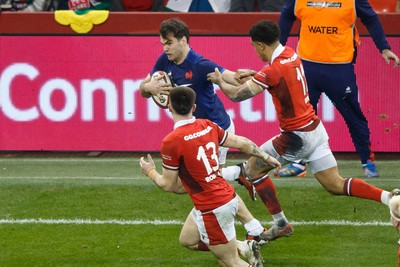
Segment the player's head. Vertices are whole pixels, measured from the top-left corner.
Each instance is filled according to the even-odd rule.
[[[181,38],[186,38],[187,43],[189,43],[190,34],[189,33],[189,29],[185,22],[179,19],[175,18],[171,18],[163,21],[160,26],[160,30],[159,30],[161,38],[167,39],[167,37],[174,37],[179,40],[183,39]]]
[[[180,115],[186,115],[191,114],[191,113],[194,109],[194,105],[196,98],[196,94],[194,90],[188,87],[183,86],[179,86],[171,90],[169,95],[170,103],[171,106],[173,110],[176,113]]]
[[[280,30],[277,24],[272,21],[268,20],[262,20],[253,25],[249,32],[250,37],[253,42],[262,42],[268,45],[271,45],[279,40]]]
[[[272,21],[268,20],[261,20],[252,26],[249,32],[252,44],[255,48],[258,54],[263,61],[269,61],[269,56],[266,50],[268,48],[274,49],[279,43],[280,30],[277,24]]]
[[[182,21],[176,18],[173,18],[162,21],[160,28],[160,41],[163,46],[164,51],[168,58],[168,60],[172,61],[178,64],[182,63],[186,57],[189,50],[189,29],[187,25]]]

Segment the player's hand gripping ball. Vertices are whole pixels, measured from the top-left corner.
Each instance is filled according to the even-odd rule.
[[[163,93],[161,93],[157,95],[152,95],[152,98],[155,103],[161,108],[165,109],[168,108],[169,100],[169,94]],[[162,71],[156,71],[152,76],[152,80],[157,79],[160,83],[164,84],[168,84],[172,86],[173,86],[173,84],[172,80],[168,74],[166,72]],[[159,80],[160,76],[164,76],[161,79],[160,78]]]

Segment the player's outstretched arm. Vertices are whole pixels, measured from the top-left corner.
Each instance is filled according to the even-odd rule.
[[[277,168],[277,170],[279,170],[281,166],[280,162],[279,161],[262,150],[252,141],[248,138],[231,133],[229,133],[227,139],[224,143],[223,146],[225,147],[236,148],[240,150],[242,152],[248,155],[250,155],[261,159],[266,163],[267,163],[272,166]]]
[[[219,86],[223,93],[233,101],[238,102],[248,99],[264,91],[260,87],[250,80],[243,84],[238,86],[233,85],[226,82],[222,77],[222,75],[217,68],[216,68],[214,73],[209,73],[207,77],[209,81],[213,82]]]
[[[238,86],[244,83],[244,81],[242,81],[239,79],[237,79],[237,73],[234,72],[227,69],[226,69],[220,74],[222,75],[222,79],[229,84],[233,85]],[[211,74],[212,76],[212,73]]]
[[[252,78],[257,72],[253,70],[249,69],[238,69],[236,72],[234,77],[236,81],[237,81],[241,84],[243,84]]]

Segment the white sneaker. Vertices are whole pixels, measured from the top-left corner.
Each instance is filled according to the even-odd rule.
[[[244,258],[245,258],[248,263],[253,266],[259,267],[263,267],[263,260],[260,251],[260,246],[257,241],[253,240],[246,240],[243,242],[239,241],[241,244],[238,248],[240,255]]]

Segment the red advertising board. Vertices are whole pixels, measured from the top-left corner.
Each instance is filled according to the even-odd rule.
[[[162,138],[172,129],[173,123],[167,110],[161,110],[149,99],[142,98],[139,91],[139,84],[151,69],[162,49],[157,36],[0,36],[0,150],[42,150],[131,151],[157,151]],[[370,37],[363,37],[356,66],[357,78],[360,91],[360,101],[371,128],[372,147],[375,151],[392,152],[400,152],[400,108],[400,75],[399,70],[386,65],[374,45]],[[216,88],[235,124],[237,133],[248,137],[260,144],[279,132],[274,109],[268,93],[240,103],[233,103]],[[248,37],[240,36],[193,36],[190,41],[193,49],[210,59],[229,69],[245,68],[260,69],[263,65],[253,50]],[[327,98],[321,98],[318,113],[324,122],[330,137],[330,143],[333,151],[354,151],[346,125]],[[400,37],[388,37],[392,48],[400,48]],[[296,38],[292,37],[288,45],[295,47]]]

